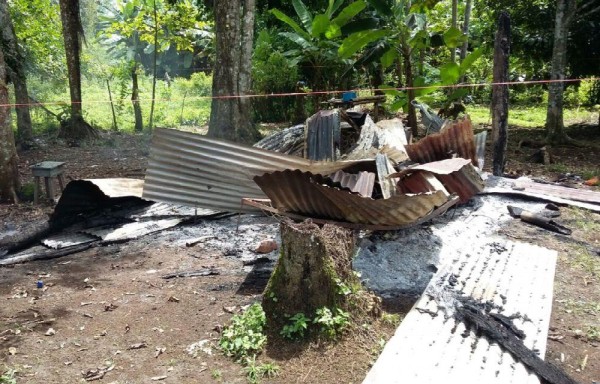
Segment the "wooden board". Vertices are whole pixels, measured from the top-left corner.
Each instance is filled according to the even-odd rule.
[[[362,384],[427,383],[496,383],[500,384],[517,383],[538,384],[540,380],[495,343],[490,344],[485,337],[478,337],[471,331],[465,332],[465,325],[456,321],[452,315],[456,295],[470,295],[474,300],[489,301],[505,308],[501,313],[508,316],[519,313],[523,316],[513,323],[527,334],[524,342],[528,348],[540,350],[540,356],[544,357],[552,303],[553,283],[557,252],[525,243],[518,243],[497,239],[470,245],[449,264],[439,269],[422,296],[402,322]],[[532,320],[524,322],[523,317]]]

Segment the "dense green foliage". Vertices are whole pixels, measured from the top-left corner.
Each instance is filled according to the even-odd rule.
[[[322,100],[338,94],[318,93],[305,97],[276,95],[298,92],[362,89],[361,95],[371,94],[375,89],[387,89],[390,111],[407,106],[409,95],[439,108],[452,99],[460,97],[466,103],[489,104],[491,91],[487,86],[460,88],[453,92],[437,87],[461,82],[477,84],[490,82],[492,77],[491,49],[498,11],[507,9],[512,19],[511,81],[548,79],[553,41],[555,0],[535,0],[526,2],[475,0],[468,34],[460,30],[465,11],[465,1],[458,1],[458,28],[452,28],[450,22],[450,0],[331,0],[326,2],[310,0],[262,0],[257,3],[256,28],[252,69],[254,94],[276,96],[254,98],[254,120],[263,122],[298,121],[316,109]],[[211,2],[192,0],[80,0],[85,38],[82,60],[84,113],[91,123],[107,130],[113,125],[107,87],[107,81],[111,88],[119,129],[129,130],[133,128],[132,88],[131,71],[136,68],[140,78],[140,99],[144,121],[148,118],[151,95],[152,54],[157,50],[158,80],[154,121],[157,126],[205,125],[210,114],[211,75],[214,65],[214,26]],[[65,60],[57,1],[50,0],[9,0],[11,14],[28,73],[31,95],[55,114],[64,114],[68,101]],[[600,32],[600,17],[579,17],[574,21],[569,41],[568,77],[590,77],[600,75],[600,40],[594,37]],[[566,106],[591,107],[600,103],[600,81],[584,81],[568,84],[565,95]],[[510,102],[514,105],[539,105],[548,101],[546,85],[511,85]],[[57,126],[57,119],[39,108],[32,108],[36,132]],[[459,49],[466,40],[469,54],[465,60],[450,61],[450,51]],[[396,88],[407,85],[422,87],[410,95]],[[153,8],[157,7],[158,39],[155,47]]]

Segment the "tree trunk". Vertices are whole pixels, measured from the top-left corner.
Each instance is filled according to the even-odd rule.
[[[27,89],[26,74],[23,65],[24,59],[17,42],[13,24],[11,19],[8,5],[6,0],[0,0],[0,21],[1,35],[0,44],[2,44],[5,55],[5,60],[9,77],[14,85],[15,93],[17,121],[17,139],[19,143],[26,143],[30,142],[33,136],[32,126],[29,105],[29,97]]]
[[[13,132],[10,122],[10,111],[8,95],[8,88],[5,82],[6,76],[6,68],[2,46],[0,44],[0,201],[9,201],[18,202],[16,192],[20,189],[20,185],[18,169],[18,161]]]
[[[82,29],[79,12],[79,0],[60,0],[60,10],[64,43],[65,47],[66,59],[68,73],[69,87],[71,102],[71,112],[72,116],[82,116],[81,78],[80,67],[81,37]]]
[[[251,116],[250,100],[244,97],[251,88],[251,62],[255,7],[255,0],[232,0],[215,7],[216,60],[213,80],[211,112],[208,135],[211,136],[240,142],[253,143],[261,136],[252,123]]]
[[[465,36],[468,36],[469,32],[470,20],[472,8],[472,0],[466,0],[464,18],[463,26],[462,31]],[[463,44],[461,48],[460,54],[460,58],[461,62],[466,58],[468,49],[468,38]]]
[[[321,228],[314,223],[306,222],[296,224],[285,220],[281,225],[281,254],[263,295],[263,306],[267,319],[267,327],[278,333],[289,317],[302,312],[308,319],[313,317],[317,309],[326,307],[332,311],[336,308],[353,311],[366,310],[364,314],[378,314],[380,310],[377,300],[362,290],[360,282],[352,270],[352,258],[354,254],[355,240],[353,231],[327,224]]]
[[[153,3],[154,30],[154,43],[153,66],[153,73],[152,94],[151,107],[149,119],[149,125],[148,127],[151,131],[153,128],[153,120],[155,104],[156,89],[157,69],[158,42],[158,26],[157,11],[156,0],[154,0]]]
[[[503,176],[506,160],[507,137],[508,121],[508,85],[494,85],[492,89],[492,131],[493,153],[493,175],[498,176]],[[493,83],[506,83],[508,80],[508,67],[510,48],[510,19],[507,12],[502,11],[498,19],[498,30],[496,34],[494,48],[494,58]]]
[[[551,80],[564,80],[567,62],[567,42],[569,31],[569,24],[576,8],[575,0],[558,0],[557,2],[552,60],[551,76]],[[547,141],[551,144],[561,144],[571,141],[564,131],[563,107],[564,83],[559,81],[550,83],[548,93],[548,100],[546,124]]]
[[[76,143],[93,138],[97,138],[99,135],[96,129],[83,120],[82,109],[81,84],[81,69],[80,64],[81,42],[83,36],[83,32],[79,10],[79,0],[59,0],[63,35],[65,50],[71,102],[71,115],[69,119],[62,121],[59,133],[59,137],[67,139]]]
[[[451,27],[453,28],[457,28],[458,10],[458,0],[452,0],[451,22]],[[450,59],[453,63],[454,62],[456,57],[456,48],[451,48]]]
[[[131,73],[132,79],[132,96],[131,98],[134,111],[135,123],[135,131],[140,133],[143,129],[143,121],[142,112],[139,100],[139,90],[137,69],[138,67],[135,62]]]
[[[403,54],[404,60],[405,77],[407,90],[408,100],[408,125],[411,129],[412,135],[415,139],[418,135],[418,123],[417,119],[416,110],[412,103],[415,98],[415,91],[413,88],[414,85],[413,78],[411,57],[411,53],[409,49],[405,49]]]

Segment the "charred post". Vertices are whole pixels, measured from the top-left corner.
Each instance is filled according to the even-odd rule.
[[[510,19],[507,12],[502,11],[498,19],[498,30],[496,34],[494,48],[493,86],[492,91],[492,130],[493,152],[493,175],[502,177],[506,161],[508,118],[508,86],[506,83],[508,80],[508,67],[510,48]]]

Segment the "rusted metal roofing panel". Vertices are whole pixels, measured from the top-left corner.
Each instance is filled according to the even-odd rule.
[[[432,134],[426,137],[415,144],[405,146],[406,151],[411,160],[420,163],[427,163],[451,158],[455,156],[470,159],[474,165],[478,166],[475,148],[475,143],[471,124],[471,120],[467,119],[457,121],[445,128],[439,133]]]
[[[144,188],[143,197],[151,200],[226,211],[255,211],[257,209],[241,205],[241,198],[265,198],[264,194],[252,179],[254,176],[278,170],[291,169],[298,169],[319,174],[330,174],[361,161],[347,162],[313,162],[309,160],[261,149],[241,145],[188,132],[157,128],[154,133]]]
[[[351,191],[359,194],[364,197],[371,197],[375,181],[375,174],[370,172],[363,171],[356,173],[358,174],[348,173],[340,170],[329,176],[333,182],[339,183],[342,187],[350,189]]]
[[[352,223],[387,226],[405,225],[417,221],[449,200],[442,191],[432,193],[412,195],[399,195],[386,199],[374,199],[362,197],[357,194],[331,187],[317,182],[318,176],[298,171],[291,171],[285,170],[254,177],[256,182],[270,199],[273,206],[278,209],[315,217],[342,220]]]
[[[471,197],[484,190],[484,183],[473,166],[470,160],[461,158],[453,158],[420,165],[406,169],[390,176],[393,177],[404,176],[416,172],[430,172],[435,175],[450,193],[457,194],[460,198],[462,203],[468,201]],[[416,181],[412,179],[412,185],[414,186]]]

